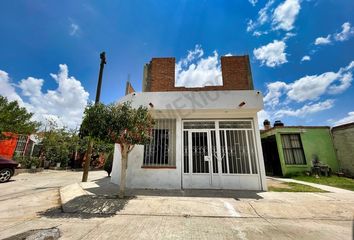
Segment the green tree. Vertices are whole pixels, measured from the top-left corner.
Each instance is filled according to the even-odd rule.
[[[82,182],[86,182],[88,178],[88,173],[90,165],[90,162],[93,150],[94,140],[106,141],[110,141],[108,134],[108,125],[110,116],[109,115],[108,107],[101,103],[95,104],[89,104],[85,109],[82,123],[80,127],[80,132],[79,134],[81,138],[86,138],[88,139],[86,155],[82,180]]]
[[[0,133],[10,132],[14,133],[23,134],[28,134],[36,132],[40,125],[39,123],[31,120],[33,113],[29,113],[24,107],[20,107],[17,101],[9,101],[4,97],[0,95]],[[0,134],[1,138],[2,134]]]
[[[42,141],[42,153],[45,157],[46,160],[52,163],[61,163],[61,166],[67,166],[69,159],[70,154],[73,152],[76,145],[75,131],[69,131],[65,128],[59,128],[54,124],[49,124],[48,129],[44,133]]]
[[[91,138],[99,139],[102,141],[109,141],[113,143],[117,143],[120,145],[121,153],[121,173],[119,197],[123,198],[125,193],[126,177],[126,171],[128,164],[128,155],[136,144],[145,144],[149,142],[151,134],[151,130],[153,126],[154,122],[147,108],[142,106],[138,108],[132,108],[130,101],[122,104],[111,104],[107,106],[102,104],[90,105],[85,110],[82,124],[80,128],[80,136],[88,136]],[[89,144],[88,148],[91,155],[93,146]]]
[[[121,154],[121,167],[120,184],[119,197],[123,198],[125,194],[126,176],[126,170],[128,166],[128,156],[129,154],[136,144],[145,144],[149,142],[151,136],[151,132],[154,122],[147,108],[142,106],[138,108],[132,108],[130,101],[119,105],[113,104],[108,106],[109,111],[108,126],[108,133],[114,142],[120,144]]]

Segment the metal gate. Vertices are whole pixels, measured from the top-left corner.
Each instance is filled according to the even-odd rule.
[[[191,121],[187,120],[183,122],[183,186],[186,188],[215,188],[246,189],[253,184],[252,188],[259,188],[260,182],[258,172],[258,167],[256,159],[255,144],[252,123],[250,120],[241,120]],[[248,181],[245,185],[242,180]]]

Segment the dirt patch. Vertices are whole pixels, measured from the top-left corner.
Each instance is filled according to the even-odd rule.
[[[283,182],[274,180],[275,179],[267,179],[267,182],[268,188],[278,188],[291,189],[291,187],[287,184]]]

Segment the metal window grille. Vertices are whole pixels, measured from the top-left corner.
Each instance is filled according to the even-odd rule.
[[[176,148],[175,144],[176,132],[176,124],[175,119],[157,119],[154,126],[152,130],[152,136],[150,142],[144,146],[144,155],[143,166],[175,166],[175,156]]]
[[[207,173],[211,172],[216,173],[220,171],[224,174],[257,174],[258,170],[255,145],[252,125],[251,121],[236,120],[236,121],[229,120],[227,121],[204,121],[184,122],[183,141],[183,149],[184,173]],[[211,170],[205,163],[204,158],[209,152],[212,159]],[[221,163],[221,169],[218,168],[218,151],[220,151]],[[208,149],[207,139],[207,134],[210,134],[210,145],[211,149]],[[217,138],[215,127],[219,127],[219,137]],[[196,129],[200,131],[193,132],[193,129]],[[219,143],[220,149],[218,150],[218,145]]]
[[[184,167],[184,173],[189,173],[189,153],[188,136],[188,131],[183,131],[183,151]]]
[[[15,154],[19,155],[23,155],[23,153],[25,149],[27,142],[27,140],[28,136],[26,135],[19,135],[15,151]]]
[[[283,150],[285,163],[288,165],[304,165],[307,163],[306,162],[301,141],[300,134],[283,134],[281,135]]]

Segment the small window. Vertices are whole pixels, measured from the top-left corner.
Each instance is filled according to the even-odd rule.
[[[231,129],[237,129],[252,128],[252,126],[251,121],[220,121],[219,124],[219,128],[223,129],[227,128],[226,129],[230,128]]]
[[[307,163],[306,162],[301,141],[300,134],[282,134],[281,136],[283,149],[285,164],[290,165],[304,165]]]
[[[152,130],[152,136],[150,142],[144,146],[144,155],[143,166],[175,166],[175,127],[176,127],[174,119],[159,119],[155,120],[155,124]]]
[[[215,122],[213,121],[195,121],[191,122],[184,122],[184,129],[215,129]]]

